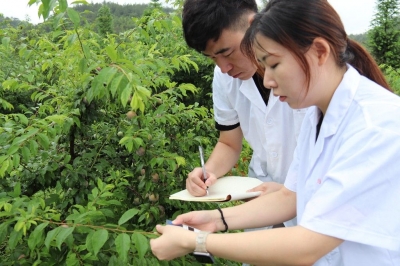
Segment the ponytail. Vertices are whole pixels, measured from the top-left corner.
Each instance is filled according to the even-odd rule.
[[[378,65],[372,56],[367,52],[365,48],[355,41],[348,38],[347,43],[347,48],[345,53],[340,57],[343,61],[348,63],[351,65],[362,75],[377,83],[386,89],[392,92],[392,90],[386,80],[386,79]]]

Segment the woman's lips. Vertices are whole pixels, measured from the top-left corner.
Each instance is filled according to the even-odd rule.
[[[284,102],[285,101],[287,97],[285,96],[279,96],[279,100],[282,102]]]
[[[239,77],[241,73],[239,73],[233,76],[231,77],[235,78],[238,78]]]

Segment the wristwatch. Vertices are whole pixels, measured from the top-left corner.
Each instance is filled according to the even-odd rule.
[[[193,254],[197,261],[202,263],[206,263],[211,264],[209,263],[214,263],[214,259],[212,255],[206,250],[206,242],[207,236],[211,233],[209,232],[201,231],[197,233],[196,238],[196,246],[194,251]]]
[[[210,232],[202,231],[201,231],[197,233],[196,239],[196,243],[195,252],[197,252],[208,253],[206,249],[206,239]]]

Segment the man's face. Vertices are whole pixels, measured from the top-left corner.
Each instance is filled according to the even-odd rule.
[[[255,74],[256,70],[256,66],[241,52],[240,47],[241,42],[244,36],[244,32],[240,31],[234,31],[226,29],[222,33],[220,37],[217,41],[209,40],[207,43],[205,51],[202,51],[204,55],[212,59],[221,70],[222,72],[227,74],[234,78],[238,78],[242,80],[246,80],[251,78]]]

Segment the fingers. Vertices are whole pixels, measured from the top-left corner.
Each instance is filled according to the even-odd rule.
[[[213,174],[208,174],[208,177],[205,183],[205,184],[207,187],[211,187],[217,180],[217,177]]]
[[[184,228],[169,225],[163,226],[157,224],[156,228],[158,232],[162,233],[162,235],[155,239],[151,239],[150,242],[151,249],[154,255],[160,260],[170,260],[184,255],[190,252],[194,249],[196,236],[194,232],[183,229]],[[189,246],[185,246],[181,243],[189,243],[187,242],[193,243]]]
[[[189,192],[191,194],[195,196],[202,196],[206,195],[206,190],[207,186],[204,182],[202,170],[201,168],[195,168],[193,171],[188,174],[188,178],[186,180],[186,188]]]
[[[267,191],[268,185],[266,183],[262,183],[264,184],[261,184],[247,191],[250,192],[255,192],[259,191],[264,192],[266,189]]]
[[[163,234],[164,228],[164,226],[160,225],[156,225],[156,229],[158,233]]]
[[[171,222],[175,225],[187,224],[190,223],[191,217],[191,213],[187,213],[179,215]]]
[[[263,195],[271,193],[277,191],[281,189],[283,185],[279,183],[275,182],[265,182],[247,191],[250,192],[254,192],[261,191],[261,195]]]

